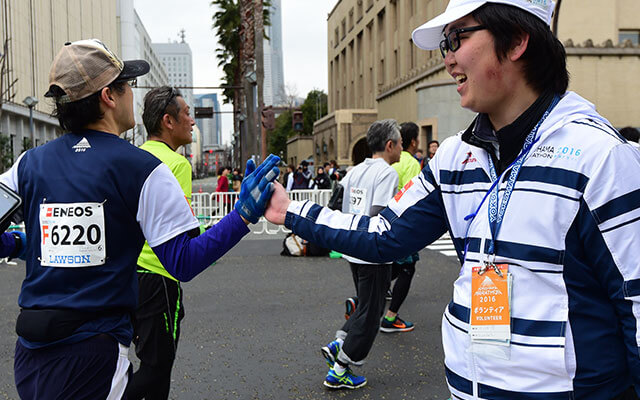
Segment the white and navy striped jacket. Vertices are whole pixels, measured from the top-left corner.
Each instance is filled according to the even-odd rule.
[[[471,268],[488,259],[487,250],[491,238],[486,201],[469,227],[463,217],[475,211],[491,184],[487,152],[461,140],[461,134],[446,140],[421,174],[376,217],[345,215],[308,202],[291,202],[284,224],[302,237],[320,245],[376,263],[388,261],[416,252],[449,230],[461,260],[466,239],[469,248],[459,276],[454,284],[453,299],[445,309],[442,327],[447,382],[454,399],[610,399],[633,385],[640,392],[640,152],[624,141],[592,105],[574,93],[568,92],[541,125],[538,140],[523,164],[496,241],[496,262],[508,262],[514,278],[511,311],[511,346],[497,356],[470,352],[469,326],[471,294]]]

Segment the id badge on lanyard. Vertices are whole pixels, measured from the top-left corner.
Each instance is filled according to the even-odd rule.
[[[470,328],[471,339],[475,342],[480,342],[509,345],[511,336],[510,322],[511,314],[512,277],[507,264],[496,264],[486,263],[481,266],[472,267],[472,278]]]

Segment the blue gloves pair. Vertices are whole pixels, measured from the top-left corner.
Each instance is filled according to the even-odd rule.
[[[277,178],[280,172],[277,166],[281,159],[271,153],[267,159],[256,168],[254,160],[248,160],[246,166],[245,176],[242,182],[239,198],[235,205],[237,212],[247,220],[252,223],[257,223],[259,219],[264,213],[268,202],[274,189],[273,181]]]

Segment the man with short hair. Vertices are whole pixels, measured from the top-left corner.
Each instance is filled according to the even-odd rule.
[[[145,398],[167,399],[169,395],[171,374],[181,330],[181,321],[184,317],[183,292],[180,282],[165,269],[146,240],[137,262],[137,271],[139,291],[134,323],[134,339],[136,354],[140,360],[140,367],[134,374],[127,391],[127,397],[132,400]],[[142,117],[149,139],[139,147],[152,154],[169,167],[179,184],[188,203],[191,204],[192,184],[192,168],[188,160],[176,152],[179,147],[192,142],[191,128],[195,123],[190,114],[190,109],[179,90],[168,86],[151,89],[144,97],[144,109]],[[191,237],[199,236],[200,227],[188,231]]]
[[[615,400],[637,399],[640,389],[640,255],[637,244],[640,240],[640,156],[589,102],[567,89],[569,80],[564,49],[549,27],[555,6],[552,0],[451,0],[444,13],[414,30],[413,43],[426,50],[441,49],[447,73],[456,81],[461,106],[478,113],[469,127],[455,136],[446,139],[421,174],[376,217],[352,218],[307,202],[289,201],[281,187],[277,187],[265,216],[272,222],[283,223],[297,235],[323,246],[373,262],[384,262],[416,251],[438,239],[448,228],[461,262],[460,275],[453,285],[453,298],[443,313],[442,332],[446,377],[453,399],[582,399]]]
[[[277,157],[268,158],[258,169],[251,163],[235,210],[202,235],[192,238],[188,232],[199,226],[178,183],[167,166],[151,154],[119,138],[120,134],[134,126],[132,79],[149,72],[149,64],[142,60],[123,62],[100,41],[94,39],[66,43],[52,62],[47,96],[54,98],[56,115],[65,134],[54,140],[23,153],[12,167],[0,176],[0,181],[22,196],[26,235],[26,273],[18,301],[21,309],[16,325],[18,336],[14,357],[15,383],[21,399],[116,399],[124,396],[130,373],[127,355],[133,332],[131,320],[138,298],[136,261],[146,239],[168,272],[178,280],[188,281],[205,269],[249,232],[247,224],[258,220],[271,194],[271,182],[277,175]],[[0,255],[10,247],[1,242]]]
[[[388,288],[391,274],[390,263],[381,263],[373,264],[357,258],[344,255],[350,266],[359,302],[354,313],[336,333],[336,339],[322,348],[322,352],[330,368],[323,385],[333,389],[345,388],[352,389],[364,386],[366,382],[366,377],[354,375],[349,365],[362,365],[372,346],[380,325],[380,321],[385,305],[385,293]],[[368,129],[366,139],[373,156],[366,159],[348,172],[340,183],[344,187],[343,204],[343,212],[350,214],[354,223],[364,216],[371,217],[377,215],[396,192],[398,181],[398,173],[389,165],[399,161],[402,148],[402,139],[397,121],[388,119],[374,122]]]

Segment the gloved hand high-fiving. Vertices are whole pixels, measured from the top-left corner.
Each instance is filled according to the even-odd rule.
[[[235,205],[237,212],[248,221],[252,223],[257,223],[259,219],[264,213],[265,209],[273,191],[273,182],[278,176],[280,172],[277,165],[281,159],[271,153],[269,157],[256,168],[254,160],[248,160],[246,166],[245,177],[242,182],[239,198]]]

